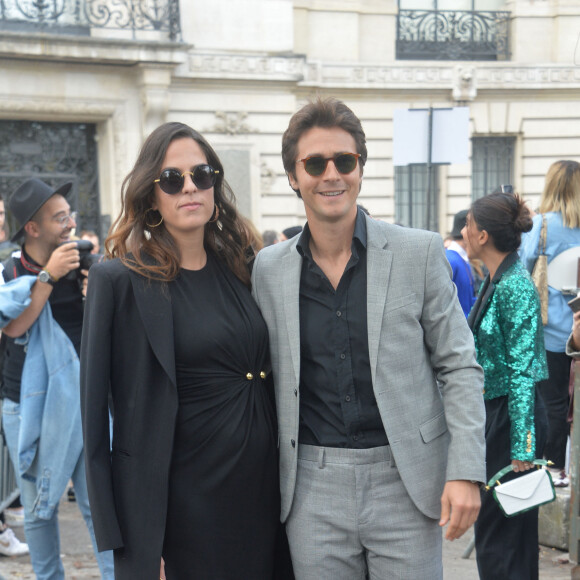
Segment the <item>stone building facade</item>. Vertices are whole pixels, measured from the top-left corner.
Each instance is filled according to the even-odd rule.
[[[121,185],[146,134],[165,120],[181,120],[202,132],[223,158],[227,178],[237,195],[240,210],[261,229],[280,229],[305,221],[302,205],[288,185],[280,157],[281,136],[292,113],[313,95],[333,95],[345,101],[360,116],[367,135],[369,155],[360,202],[376,217],[418,227],[429,227],[445,235],[450,229],[453,214],[501,183],[511,182],[534,206],[538,201],[549,164],[560,158],[580,159],[580,3],[576,0],[143,0],[125,3],[108,0],[5,0],[0,5],[0,193],[9,196],[21,180],[33,174],[55,183],[72,178],[81,228],[98,229],[102,238],[119,211]],[[393,118],[395,109],[469,107],[469,162],[454,165],[393,167]]]

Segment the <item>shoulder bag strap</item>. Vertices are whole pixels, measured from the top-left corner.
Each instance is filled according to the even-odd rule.
[[[546,215],[542,213],[542,223],[539,241],[538,246],[538,253],[541,255],[545,255],[547,235],[547,222]]]

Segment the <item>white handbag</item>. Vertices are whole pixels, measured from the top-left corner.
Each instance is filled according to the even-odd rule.
[[[556,495],[550,472],[546,469],[541,468],[531,471],[527,474],[502,484],[499,480],[513,469],[511,464],[493,476],[486,486],[486,490],[492,489],[495,500],[506,517],[511,517],[556,500]],[[547,464],[546,460],[536,460],[532,462],[539,467]]]

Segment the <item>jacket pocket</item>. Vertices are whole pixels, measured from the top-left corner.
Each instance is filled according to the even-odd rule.
[[[389,313],[415,303],[416,301],[416,294],[412,293],[390,301],[388,298],[385,305],[385,314]]]
[[[428,443],[447,432],[447,425],[444,412],[443,412],[420,425],[419,429],[424,443]]]

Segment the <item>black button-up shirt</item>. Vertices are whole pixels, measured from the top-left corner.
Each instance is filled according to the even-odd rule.
[[[359,208],[357,216],[351,249],[352,254],[336,290],[313,259],[309,246],[310,232],[307,224],[296,247],[303,258],[300,286],[300,330],[301,352],[299,441],[304,444],[348,448],[369,448],[388,444],[386,435],[373,391],[368,348],[367,304],[366,224],[363,212]]]

